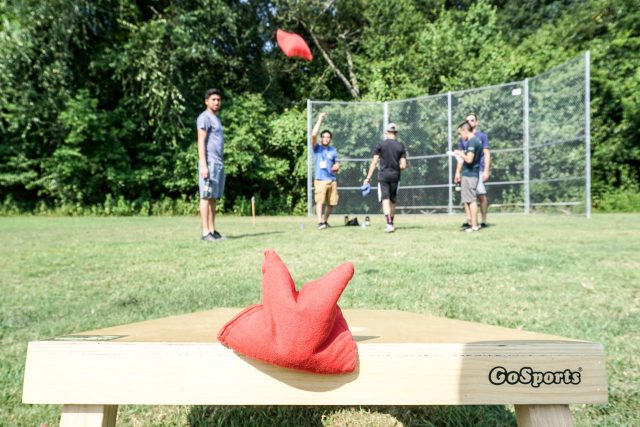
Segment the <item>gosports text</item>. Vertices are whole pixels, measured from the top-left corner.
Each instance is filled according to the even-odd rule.
[[[568,368],[563,371],[550,372],[552,371],[540,372],[535,371],[530,367],[524,367],[517,371],[509,371],[505,368],[501,366],[497,366],[490,371],[488,377],[490,382],[495,385],[501,385],[505,383],[512,385],[519,383],[522,384],[529,384],[533,387],[537,388],[543,384],[547,385],[556,384],[571,384],[576,385],[581,383],[581,373],[578,371],[572,371]]]

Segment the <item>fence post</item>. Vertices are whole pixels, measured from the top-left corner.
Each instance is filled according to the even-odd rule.
[[[530,144],[529,125],[529,80],[527,77],[524,81],[524,97],[523,116],[524,132],[523,139],[524,161],[524,214],[530,214],[530,175],[529,148]]]
[[[308,217],[312,216],[312,183],[311,179],[312,169],[311,170],[312,159],[310,147],[311,147],[311,136],[312,108],[312,104],[311,100],[307,99],[307,209],[307,213]]]
[[[449,197],[448,206],[448,211],[449,215],[453,215],[453,207],[452,168],[453,157],[448,155],[448,167],[449,171],[448,188]],[[448,150],[452,151],[452,102],[451,93],[450,90],[447,94],[448,106]]]
[[[585,186],[585,201],[586,217],[591,218],[591,177],[590,154],[591,141],[590,126],[590,51],[586,51],[585,56],[585,93],[584,97],[585,109],[585,175],[586,179]]]
[[[389,122],[388,103],[389,102],[385,101],[383,103],[383,127],[382,131],[383,135],[385,134],[386,126],[387,126]]]

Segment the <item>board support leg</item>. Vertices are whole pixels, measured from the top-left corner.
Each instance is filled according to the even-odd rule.
[[[60,421],[60,427],[115,427],[118,405],[81,405],[65,404],[62,409],[62,413]]]
[[[515,405],[516,414],[518,427],[573,427],[573,422],[571,413],[569,409],[568,405]]]

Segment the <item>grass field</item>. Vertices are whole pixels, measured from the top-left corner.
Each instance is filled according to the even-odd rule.
[[[197,217],[58,218],[42,217],[0,217],[0,322],[0,426],[58,426],[59,405],[22,405],[21,392],[26,348],[30,340],[224,306],[242,307],[259,301],[262,253],[265,248],[275,248],[289,268],[298,286],[323,274],[343,261],[353,261],[356,273],[339,302],[343,308],[398,309],[594,341],[605,344],[609,382],[609,404],[570,406],[577,426],[613,426],[638,425],[640,408],[640,214],[610,214],[590,218],[558,216],[492,216],[493,227],[472,234],[457,232],[461,217],[399,216],[396,234],[384,235],[382,216],[374,216],[371,228],[341,227],[341,218],[334,218],[335,227],[321,231],[315,229],[313,219],[290,217],[258,218],[253,228],[249,217],[220,217],[218,227],[228,240],[212,243],[200,242]],[[301,407],[241,408],[162,406],[157,407],[120,406],[118,426],[318,425],[333,426],[452,425],[516,425],[511,407]]]

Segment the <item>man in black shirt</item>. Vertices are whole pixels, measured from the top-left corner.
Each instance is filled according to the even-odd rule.
[[[398,185],[400,178],[401,171],[407,168],[406,153],[404,145],[397,140],[397,134],[398,130],[396,124],[390,122],[386,128],[386,139],[379,143],[375,149],[373,157],[364,184],[369,183],[379,160],[380,166],[378,174],[378,196],[382,203],[383,211],[387,224],[385,229],[385,233],[390,233],[395,231],[394,226],[394,219],[396,208],[396,200]]]

